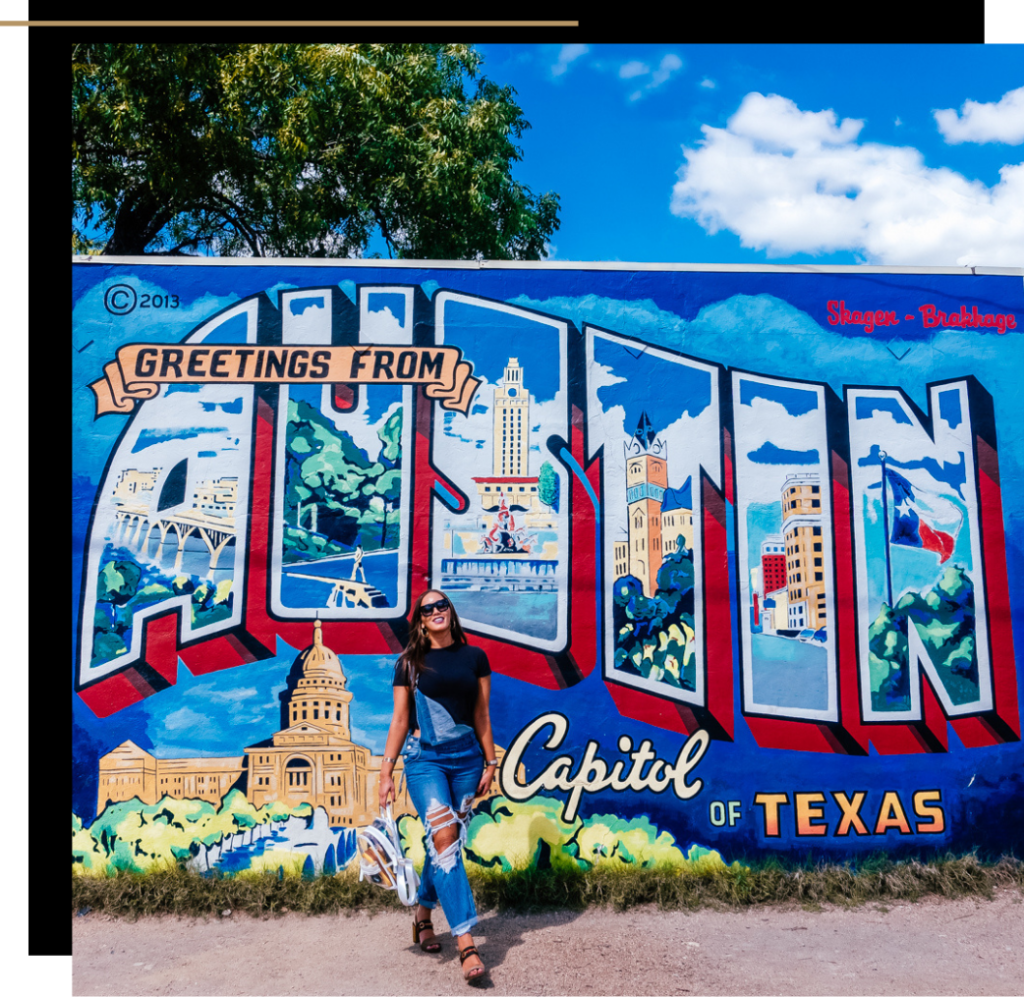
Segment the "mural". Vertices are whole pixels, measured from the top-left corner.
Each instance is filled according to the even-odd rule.
[[[426,586],[445,590],[494,669],[491,703],[500,774],[470,820],[466,856],[481,866],[728,863],[772,855],[840,859],[883,848],[896,855],[1020,850],[1024,811],[1024,752],[1020,739],[1021,535],[1024,398],[1017,389],[1024,272],[638,268],[299,262],[117,261],[95,258],[73,264],[73,865],[87,871],[181,863],[204,873],[250,869],[329,875],[352,860],[355,829],[371,820],[391,705],[390,673],[407,637],[409,605]],[[422,827],[398,777],[402,833],[413,856],[422,854]]]

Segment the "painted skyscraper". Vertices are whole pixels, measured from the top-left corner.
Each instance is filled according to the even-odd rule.
[[[769,534],[762,540],[760,551],[761,557],[760,562],[762,587],[761,591],[763,596],[787,586],[787,566],[784,535],[780,534]]]
[[[626,468],[627,499],[629,518],[629,549],[628,553],[629,573],[640,581],[645,595],[651,598],[657,586],[657,574],[663,560],[661,521],[663,497],[668,486],[667,465],[667,448],[662,439],[657,438],[646,412],[642,412],[635,434],[624,446],[627,461]]]
[[[516,357],[510,357],[506,366],[502,383],[495,388],[494,399],[493,474],[500,477],[525,476],[529,475],[529,396],[523,384],[523,371]]]
[[[788,627],[793,628],[819,628],[827,625],[826,584],[824,578],[820,476],[813,473],[793,473],[786,478],[782,490],[783,528],[787,558],[788,606]]]

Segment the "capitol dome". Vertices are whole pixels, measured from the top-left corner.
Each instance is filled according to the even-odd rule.
[[[346,738],[350,738],[349,721],[349,705],[353,697],[346,687],[346,679],[338,655],[323,643],[321,620],[314,622],[313,643],[296,657],[292,670],[293,675],[301,665],[301,676],[297,681],[286,706],[286,714],[289,723],[310,722],[319,728]]]
[[[321,620],[314,620],[313,643],[298,654],[295,664],[302,664],[303,679],[317,681],[329,681],[331,685],[339,683],[341,688],[345,688],[346,682],[340,659],[337,654],[323,643]]]

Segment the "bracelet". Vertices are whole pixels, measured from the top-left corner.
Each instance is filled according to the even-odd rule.
[[[493,759],[486,762],[485,767],[489,767],[494,766],[495,768],[499,764],[497,759]]]
[[[382,762],[389,762],[393,764],[397,763],[397,758],[387,757],[389,756],[383,756]]]

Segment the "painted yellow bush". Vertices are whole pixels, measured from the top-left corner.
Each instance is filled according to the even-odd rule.
[[[580,818],[568,824],[561,819],[562,801],[539,796],[526,803],[515,803],[502,797],[491,799],[488,807],[475,815],[470,821],[467,845],[473,859],[484,865],[500,868],[504,871],[526,867],[538,860],[539,854],[547,849],[552,863],[567,859],[566,846],[582,826]]]
[[[398,825],[404,855],[413,861],[414,867],[421,875],[426,856],[424,841],[424,830],[422,822],[419,818],[411,815],[405,815],[398,819]],[[357,868],[358,859],[353,867]]]
[[[593,815],[576,834],[570,847],[571,854],[589,866],[619,865],[624,863],[637,866],[650,867],[654,866],[673,867],[683,865],[687,860],[675,843],[674,837],[666,831],[659,832],[646,816],[627,820],[610,815]]]
[[[308,816],[312,809],[309,804],[303,804],[293,810],[280,801],[274,800],[264,805],[263,812],[267,814],[271,820],[285,820],[288,816],[293,814],[297,815]]]
[[[531,866],[569,864],[577,868],[658,867],[709,873],[727,868],[719,852],[693,843],[685,854],[668,831],[660,831],[645,815],[627,820],[608,813],[567,822],[562,819],[563,800],[539,796],[520,804],[499,796],[485,802],[470,820],[467,832],[467,862],[507,872]],[[73,813],[72,832],[73,867],[77,873],[94,875],[120,869],[142,872],[170,863],[187,861],[204,845],[212,845],[257,825],[313,813],[308,803],[291,810],[277,801],[257,810],[240,791],[231,791],[218,809],[206,801],[165,798],[148,806],[135,799],[108,806],[87,830]],[[300,875],[306,854],[277,850],[250,856],[251,871],[276,873],[282,865],[286,875]],[[404,852],[421,875],[425,858],[422,822],[413,815],[403,815],[398,822]]]
[[[284,876],[297,877],[301,876],[306,857],[306,853],[275,851],[251,855],[249,868],[238,874],[250,873],[256,875],[266,873],[278,874],[281,869]]]
[[[660,831],[645,815],[627,820],[611,814],[594,816],[568,823],[561,819],[563,801],[539,796],[526,803],[516,803],[501,797],[490,800],[470,821],[467,845],[468,858],[483,865],[508,871],[535,863],[571,863],[580,868],[609,868],[619,866],[675,868],[699,872],[725,868],[725,863],[717,851],[694,844],[684,853],[668,831]]]
[[[144,804],[137,798],[109,805],[86,830],[77,816],[73,815],[73,865],[81,871],[96,874],[119,868],[144,873],[156,865],[188,860],[203,845],[213,845],[227,836],[272,821],[279,821],[291,816],[309,816],[313,810],[307,803],[292,810],[277,803],[256,809],[239,790],[233,790],[224,797],[219,808],[206,801],[198,799],[178,799],[166,796],[153,805]]]
[[[73,813],[72,830],[72,844],[73,868],[74,872],[91,873],[102,873],[107,867],[107,858],[88,829],[84,828],[81,820]]]
[[[716,850],[693,844],[686,854],[686,861],[690,870],[700,873],[711,873],[728,868],[736,870],[748,868],[738,861],[734,861],[731,866],[727,866],[720,853]]]

